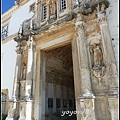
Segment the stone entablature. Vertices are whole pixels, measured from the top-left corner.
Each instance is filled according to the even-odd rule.
[[[39,1],[36,3],[37,7],[35,11],[35,12],[34,16],[30,19],[26,20],[22,23],[22,27],[23,33],[20,34],[24,34],[22,35],[27,36],[27,31],[29,35],[29,29],[32,29],[34,31],[34,34],[40,34],[40,33],[50,29],[52,27],[60,25],[58,24],[67,23],[65,22],[70,21],[75,18],[77,13],[79,12],[79,13],[83,14],[83,19],[86,23],[88,20],[88,24],[92,25],[91,24],[89,21],[94,21],[92,20],[96,19],[96,14],[98,10],[97,5],[98,3],[100,7],[103,2],[105,4],[105,8],[108,7],[109,2],[108,4],[107,0],[101,0],[97,2],[93,1],[89,2],[86,2],[84,1],[77,4],[74,4],[72,0],[71,2],[66,1],[66,9],[65,9],[62,11],[61,12],[59,8],[60,4],[59,1],[51,0],[53,1]],[[46,18],[44,19],[41,18],[42,14],[42,5],[43,5],[46,4]],[[55,17],[51,18],[51,16],[55,15]],[[87,8],[86,6],[87,4]],[[32,28],[31,27],[32,24]]]
[[[18,5],[22,5],[21,6],[28,2],[30,0],[17,0],[16,4]]]

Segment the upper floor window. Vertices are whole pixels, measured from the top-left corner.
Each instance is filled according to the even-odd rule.
[[[2,93],[1,98],[2,96],[2,101],[1,99],[2,103],[2,114],[5,114],[6,106],[6,94]]]
[[[46,16],[47,10],[46,12],[47,8],[46,10],[46,5],[45,3],[42,7],[42,19],[45,19],[46,17]]]
[[[7,25],[3,27],[2,28],[2,40],[6,39],[8,35],[8,25]]]
[[[35,10],[35,4],[34,2],[31,6],[30,4],[30,11],[34,12]]]
[[[66,9],[66,0],[60,0],[60,10],[62,10]]]

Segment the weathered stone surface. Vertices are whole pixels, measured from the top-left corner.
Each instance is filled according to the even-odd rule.
[[[108,2],[106,0],[94,1],[76,1],[74,6],[74,1],[68,2],[67,0],[67,8],[63,11],[59,11],[60,4],[57,0],[51,1],[44,2],[46,1],[38,1],[37,6],[40,7],[46,3],[47,7],[47,16],[45,20],[41,20],[41,13],[37,7],[36,20],[38,29],[31,29],[34,27],[29,23],[33,20],[24,21],[24,25],[28,23],[28,28],[24,28],[26,37],[24,36],[19,36],[15,39],[18,43],[19,37],[22,44],[27,46],[26,50],[25,47],[22,55],[22,63],[26,65],[27,69],[23,66],[22,72],[22,76],[20,84],[20,91],[18,89],[14,89],[14,96],[21,92],[21,99],[23,95],[23,101],[20,101],[20,112],[18,109],[16,114],[13,108],[11,105],[11,112],[9,115],[13,118],[15,114],[20,116],[20,120],[35,120],[33,119],[44,120],[53,119],[56,111],[59,113],[63,110],[69,110],[69,99],[75,99],[75,103],[76,107],[70,110],[75,110],[81,113],[76,115],[78,120],[111,120],[118,120],[117,114],[118,98],[117,99],[118,92],[117,90],[118,88],[116,63],[110,37],[106,15],[105,11],[108,6]],[[56,98],[60,98],[62,102],[60,103],[61,107],[56,109]],[[66,99],[67,104],[63,107],[63,99]],[[18,72],[17,69],[21,68],[20,64],[16,70],[16,77]],[[48,98],[50,98],[53,100],[49,105]],[[55,119],[64,119],[59,116],[58,118],[56,115]],[[19,86],[16,81],[15,87],[19,88]],[[27,42],[23,42],[25,37]],[[30,99],[34,97],[34,102]],[[36,63],[36,72],[34,66]],[[17,53],[20,54],[19,48]],[[36,50],[36,57],[34,56]],[[35,45],[37,49],[34,49]],[[47,108],[50,106],[51,104],[51,108]],[[18,59],[21,59],[19,56]],[[35,40],[36,45],[34,43]],[[49,13],[50,8],[50,15]]]

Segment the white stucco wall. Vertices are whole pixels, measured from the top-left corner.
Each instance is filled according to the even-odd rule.
[[[19,8],[19,9],[15,11],[10,20],[9,25],[8,32],[9,30],[8,36],[10,36],[14,34],[19,31],[20,26],[24,20],[26,20],[30,18],[34,15],[34,13],[29,11],[30,9],[30,5],[34,3],[36,0],[31,0],[24,5]]]
[[[118,47],[119,41],[118,42],[119,37],[118,39],[119,35],[118,31],[119,25],[119,21],[118,23],[119,19],[119,12],[118,14],[119,11],[118,10],[119,0],[108,0],[110,4],[109,8],[107,8],[107,12],[106,10],[107,16],[109,27],[111,38],[112,43],[115,55],[117,66],[118,64],[118,57],[119,59],[118,54],[118,49],[119,45]]]
[[[1,89],[8,89],[9,98],[13,97],[12,96],[13,85],[14,77],[15,68],[16,60],[16,54],[15,50],[16,42],[15,42],[12,40],[6,43],[7,44],[2,45],[2,53],[1,51],[2,55],[2,61],[1,59],[2,65],[1,63],[2,67],[2,78],[1,85]]]
[[[2,45],[2,53],[1,51],[2,59],[2,82],[1,82],[2,84],[1,88],[4,89],[8,89],[9,94],[9,98],[13,97],[12,96],[13,87],[14,77],[15,70],[16,58],[15,46],[18,44],[16,43],[13,39],[9,41]],[[18,31],[20,27],[20,25],[23,21],[32,17],[34,13],[33,12],[29,12],[30,5],[36,1],[37,0],[30,0],[29,2],[22,6],[17,10],[13,13],[10,19],[8,29],[8,37],[18,32]]]

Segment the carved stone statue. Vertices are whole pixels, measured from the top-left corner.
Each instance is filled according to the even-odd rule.
[[[89,49],[91,50],[89,51],[93,53],[94,67],[99,66],[103,65],[102,64],[103,57],[102,52],[102,51],[99,45],[95,44],[93,45],[93,49]]]
[[[26,77],[27,67],[25,63],[23,66],[23,78],[25,81]]]
[[[56,3],[52,0],[51,4],[50,5],[50,15],[55,15],[56,13]]]

